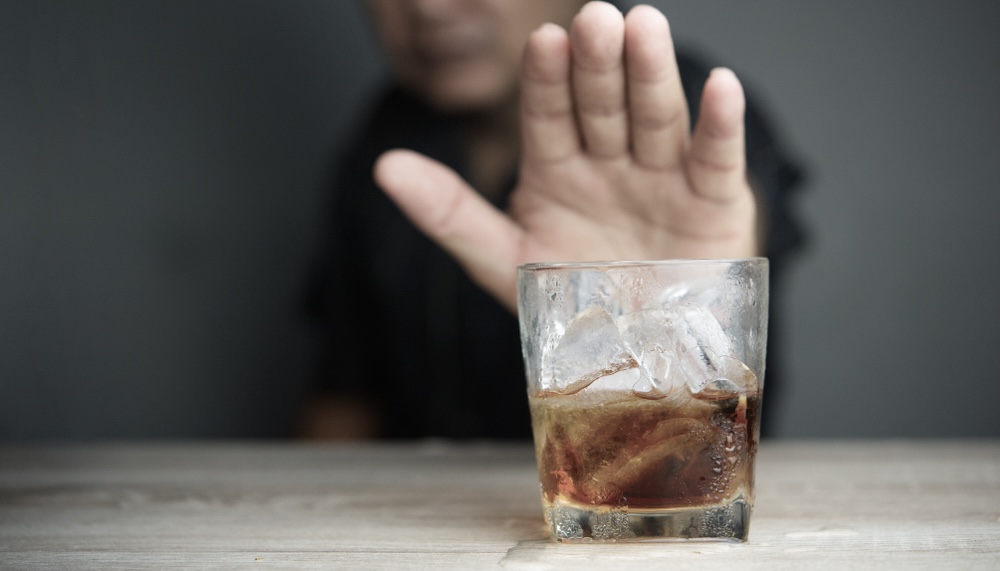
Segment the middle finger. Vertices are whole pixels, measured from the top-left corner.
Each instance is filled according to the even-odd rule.
[[[572,71],[572,87],[578,122],[586,151],[590,154],[602,158],[616,158],[628,153],[628,120],[625,105],[625,73],[623,63],[624,19],[618,9],[604,2],[591,2],[585,6],[573,21],[570,36],[573,60]]]

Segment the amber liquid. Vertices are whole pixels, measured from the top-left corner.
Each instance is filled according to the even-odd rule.
[[[686,392],[655,400],[644,399],[629,393],[577,394],[573,395],[543,394],[529,397],[543,499],[546,505],[570,505],[589,510],[595,509],[656,511],[697,506],[720,505],[736,497],[752,506],[753,464],[758,438],[759,395],[726,394],[692,395]]]

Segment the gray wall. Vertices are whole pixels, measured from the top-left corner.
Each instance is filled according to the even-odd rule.
[[[1000,275],[1000,191],[995,165],[1000,156],[1000,3],[985,1],[845,1],[829,2],[702,0],[698,2],[662,2],[679,36],[689,37],[743,73],[774,112],[783,131],[810,168],[810,181],[799,208],[811,229],[813,243],[791,275],[787,343],[789,392],[778,410],[780,433],[789,436],[1000,436],[1000,373],[990,362],[1000,342],[1000,298],[996,284]]]
[[[374,51],[364,49],[367,34],[358,2],[294,1],[46,1],[0,2],[0,339],[0,437],[109,437],[266,436],[288,432],[309,371],[309,333],[301,318],[302,290],[323,212],[323,186],[333,151],[379,71]]]
[[[357,2],[0,1],[0,439],[277,436],[289,431],[315,353],[297,305],[320,227],[329,160],[381,73]],[[785,137],[809,169],[809,183],[796,206],[810,228],[811,242],[790,275],[787,322],[788,390],[781,404],[770,409],[783,436],[1000,436],[994,403],[1000,402],[1000,375],[989,360],[999,340],[1000,304],[996,292],[1000,201],[991,162],[1000,156],[999,3],[966,1],[834,2],[703,0],[696,2],[661,2],[679,39],[736,69],[770,110]]]

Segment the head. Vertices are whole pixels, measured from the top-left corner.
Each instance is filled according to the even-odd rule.
[[[530,33],[545,22],[552,22],[568,28],[573,17],[586,1],[582,0],[366,0],[393,73],[402,84],[422,97],[431,105],[444,112],[481,112],[507,102],[516,94],[522,52]]]

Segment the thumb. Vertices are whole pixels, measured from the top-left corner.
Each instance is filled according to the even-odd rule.
[[[512,311],[516,306],[516,271],[523,234],[521,228],[507,216],[489,203],[448,167],[423,155],[408,150],[393,150],[385,153],[376,161],[374,169],[375,180],[418,229],[437,243],[460,263],[472,279]]]

